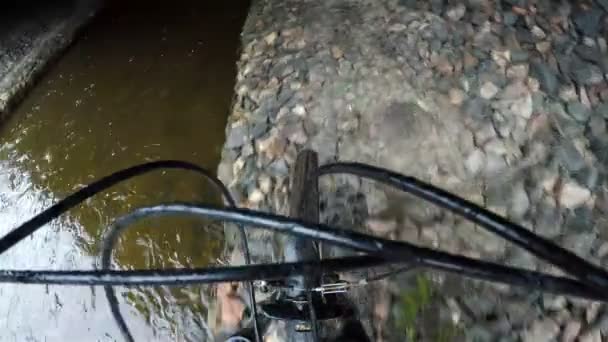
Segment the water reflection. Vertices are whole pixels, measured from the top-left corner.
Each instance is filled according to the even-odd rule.
[[[247,6],[238,0],[220,4],[131,1],[112,3],[47,75],[1,129],[0,172],[0,233],[6,232],[60,198],[99,177],[140,162],[162,159],[182,159],[213,169],[217,166],[232,90],[239,33]],[[166,201],[217,201],[217,196],[199,176],[183,171],[167,171],[150,174],[116,187],[89,201],[39,232],[0,258],[0,268],[48,268],[63,269],[90,268],[104,228],[117,216],[139,206]],[[0,323],[16,341],[30,337],[41,340],[111,340],[119,338],[100,289],[1,285],[0,306],[8,314],[0,314]],[[199,266],[213,262],[220,248],[221,236],[211,223],[184,219],[172,219],[159,222],[143,222],[121,239],[116,255],[117,266],[125,268]],[[125,290],[123,307],[137,339],[201,339],[204,335],[202,328],[206,312],[199,288]]]

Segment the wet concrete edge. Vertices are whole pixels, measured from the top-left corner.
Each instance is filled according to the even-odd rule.
[[[55,58],[59,57],[64,50],[74,41],[78,33],[94,16],[102,8],[100,0],[86,0],[76,2],[64,18],[60,18],[48,29],[42,32],[38,32],[34,37],[23,37],[32,40],[32,46],[14,60],[4,74],[0,75],[0,121],[6,119],[10,112],[33,86]],[[8,51],[19,46],[9,46],[2,47],[2,50]],[[8,32],[9,35],[15,32]],[[22,34],[26,36],[27,32]]]

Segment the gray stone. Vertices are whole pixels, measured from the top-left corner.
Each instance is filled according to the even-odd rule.
[[[464,103],[462,111],[475,118],[479,119],[485,117],[489,114],[487,109],[489,108],[487,103],[484,99],[477,97],[467,99]]]
[[[450,8],[446,11],[446,15],[450,20],[454,21],[458,21],[463,18],[466,12],[466,8],[464,4],[460,3],[458,3],[458,4]]]
[[[505,11],[503,14],[503,23],[508,26],[512,26],[513,25],[517,22],[518,18],[518,16],[514,13],[510,11]]]
[[[515,64],[527,62],[529,58],[529,54],[527,51],[519,49],[515,49],[517,50],[511,50],[511,62]]]
[[[556,154],[560,164],[564,166],[569,172],[573,173],[578,171],[585,167],[585,160],[583,156],[574,145],[571,140],[563,139],[557,149]]]
[[[556,75],[550,67],[544,63],[536,61],[530,64],[530,74],[540,82],[541,89],[546,93],[551,95],[555,95],[558,90],[559,83]]]
[[[603,74],[601,69],[597,66],[593,64],[580,61],[571,64],[570,73],[573,78],[577,84],[582,85],[596,85],[604,82]]]
[[[530,201],[524,187],[523,182],[519,182],[514,185],[512,190],[511,197],[510,211],[509,213],[512,218],[518,220],[522,218],[527,212],[530,206]]]
[[[575,119],[580,122],[586,122],[589,118],[591,114],[591,112],[581,103],[577,101],[572,101],[567,104],[567,110],[570,115]]]
[[[243,124],[239,124],[241,125],[232,126],[229,131],[226,140],[224,147],[229,149],[241,147],[243,145],[249,140],[248,133],[248,127]]]
[[[583,233],[581,232],[590,233],[593,229],[593,217],[592,210],[587,207],[579,207],[572,211],[568,212],[565,221],[565,226],[569,234],[570,233],[576,232]]]
[[[485,162],[485,156],[484,152],[476,148],[465,160],[465,167],[469,174],[473,175],[477,175],[481,171],[484,166]]]
[[[601,177],[600,173],[596,167],[592,165],[588,165],[572,175],[575,180],[579,183],[592,190],[596,190],[601,183]]]
[[[494,176],[500,172],[506,169],[507,166],[505,161],[503,157],[498,155],[492,154],[490,154],[486,156],[486,160],[485,173],[487,175],[494,175]]]
[[[577,10],[572,13],[571,18],[575,26],[580,32],[586,36],[591,37],[595,37],[598,35],[600,28],[600,24],[602,16],[602,11],[596,8],[592,8],[584,10],[580,8],[582,6],[577,6]]]
[[[281,176],[283,177],[287,175],[289,171],[288,165],[284,159],[277,159],[268,166],[268,169],[271,175],[277,176]]]
[[[536,320],[528,330],[523,334],[522,339],[523,342],[531,342],[550,341],[556,338],[560,332],[560,328],[558,324],[549,317],[545,317],[544,319]]]
[[[466,340],[469,341],[490,341],[493,339],[493,335],[489,329],[479,324],[466,329]]]

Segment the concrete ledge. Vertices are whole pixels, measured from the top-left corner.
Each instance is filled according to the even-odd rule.
[[[0,119],[3,118],[33,84],[37,77],[43,72],[50,61],[72,42],[79,28],[83,27],[100,7],[100,0],[86,0],[84,1],[56,1],[52,2],[30,1],[16,1],[3,4],[3,8],[0,20]]]

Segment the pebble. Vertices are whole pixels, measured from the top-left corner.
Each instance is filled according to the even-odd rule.
[[[486,157],[485,173],[488,175],[495,175],[505,169],[507,165],[503,157],[496,155],[492,154],[488,154]]]
[[[558,89],[559,83],[556,74],[552,71],[550,67],[544,63],[540,62],[535,62],[530,64],[530,74],[537,79],[540,83],[541,89],[546,93],[551,95],[555,95]]]
[[[530,201],[524,187],[523,182],[519,182],[514,185],[512,192],[510,210],[510,216],[515,219],[519,219],[523,218],[528,211],[530,206]]]
[[[243,124],[238,124],[240,125],[235,125],[231,127],[228,133],[225,144],[225,148],[236,148],[240,147],[245,144],[248,140],[248,127]]]
[[[512,65],[506,69],[506,77],[510,79],[523,80],[527,79],[528,76],[529,68],[528,64],[515,64],[517,65]]]
[[[486,82],[481,86],[480,91],[480,96],[485,99],[488,100],[492,98],[498,93],[499,89],[498,87],[491,82]]]
[[[394,231],[397,227],[397,221],[393,219],[385,219],[371,218],[366,220],[366,227],[374,233],[381,235],[385,235]]]
[[[299,116],[303,116],[306,114],[306,110],[304,106],[300,104],[298,105],[296,105],[292,110],[293,113]]]
[[[461,20],[464,16],[466,12],[466,8],[464,4],[460,3],[455,6],[450,8],[446,11],[446,15],[449,19],[453,21],[457,21]]]
[[[276,32],[272,32],[264,37],[264,41],[269,45],[273,45],[276,40],[278,36]]]
[[[560,331],[560,329],[556,322],[547,317],[540,320],[535,321],[532,325],[523,335],[523,342],[532,342],[551,341],[557,337]]]
[[[578,342],[601,342],[602,340],[601,336],[601,332],[599,328],[596,328],[578,337]]]
[[[575,119],[580,122],[585,122],[588,120],[591,113],[583,104],[577,101],[572,101],[567,104],[567,112]]]
[[[590,190],[582,186],[577,183],[572,181],[568,181],[561,186],[559,197],[559,201],[560,205],[568,209],[573,209],[579,207],[583,205],[591,199],[591,194]]]
[[[481,146],[485,145],[488,141],[497,137],[497,134],[492,123],[490,122],[486,122],[486,123],[482,125],[479,129],[475,131],[474,136],[475,142],[477,146]]]
[[[504,142],[501,140],[496,138],[489,141],[484,145],[484,149],[487,154],[493,154],[499,156],[503,156],[507,154],[507,149]]]
[[[257,189],[256,189],[250,193],[248,197],[248,201],[253,204],[257,204],[263,201],[265,196],[264,197],[264,193],[261,190]]]
[[[451,88],[448,95],[449,97],[450,103],[451,103],[458,106],[462,104],[464,100],[466,95],[463,90],[462,90],[458,88]]]
[[[476,148],[465,160],[465,167],[469,173],[469,174],[473,175],[477,175],[481,171],[484,166],[485,162],[485,156],[484,152]]]
[[[576,339],[578,335],[581,330],[581,322],[577,321],[569,321],[565,326],[563,329],[560,341],[563,342],[574,342]]]

